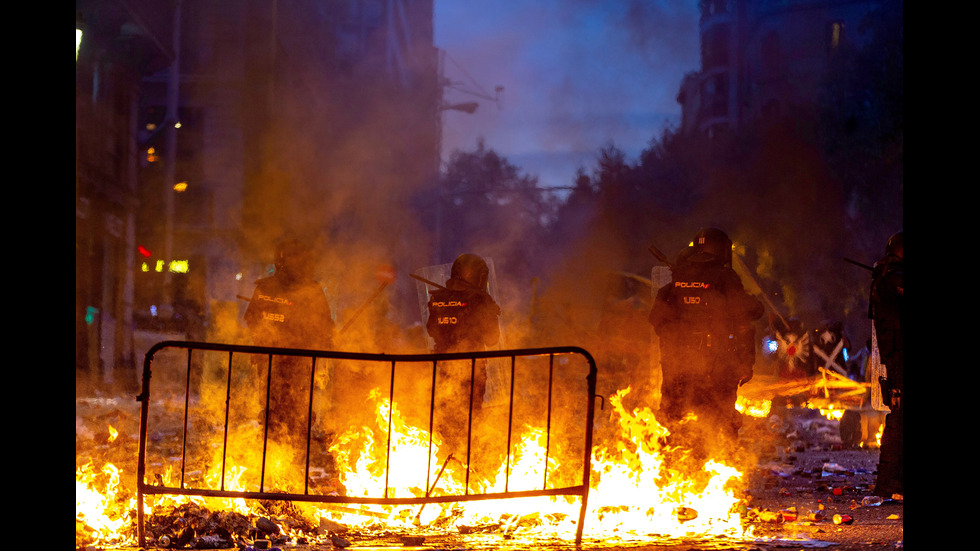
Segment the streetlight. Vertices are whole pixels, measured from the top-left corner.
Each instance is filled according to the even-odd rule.
[[[467,75],[472,84],[476,89],[471,88],[465,89],[461,88],[455,83],[446,78],[444,68],[447,55],[446,50],[438,49],[438,77],[440,84],[437,114],[436,167],[436,178],[441,180],[442,158],[442,140],[443,112],[449,110],[459,111],[468,114],[473,114],[480,105],[476,102],[466,102],[454,104],[447,104],[444,100],[444,89],[451,88],[471,96],[486,100],[493,101],[500,109],[500,98],[504,86],[496,86],[493,95],[486,93]],[[443,222],[443,191],[441,183],[437,181],[436,231],[434,252],[436,264],[441,261]],[[459,69],[465,74],[461,67]]]
[[[77,61],[79,52],[83,34],[84,22],[81,13],[76,13],[76,63]]]

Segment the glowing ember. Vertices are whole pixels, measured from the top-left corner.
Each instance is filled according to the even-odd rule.
[[[840,421],[843,415],[845,410],[840,408],[835,407],[832,405],[823,408],[819,408],[820,414],[829,420]]]
[[[767,418],[771,412],[772,400],[761,399],[753,400],[739,394],[735,407],[742,415],[758,418]]]

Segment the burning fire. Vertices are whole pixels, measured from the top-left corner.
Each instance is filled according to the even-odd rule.
[[[739,515],[741,472],[718,460],[708,460],[695,472],[680,472],[666,464],[663,439],[668,433],[647,407],[627,412],[622,400],[630,391],[629,387],[610,397],[610,420],[617,433],[592,449],[592,480],[584,526],[586,538],[640,540],[682,538],[750,538],[752,528],[744,526]],[[331,449],[341,477],[336,489],[349,496],[378,495],[380,488],[388,487],[387,497],[417,497],[466,493],[465,459],[442,452],[443,442],[434,436],[430,447],[428,431],[412,425],[399,409],[374,391],[375,422],[352,428],[337,436]],[[367,505],[338,507],[330,505],[297,504],[322,519],[354,527],[381,522],[388,527],[423,534],[430,530],[463,534],[473,532],[472,527],[494,526],[493,535],[574,540],[581,503],[577,497],[554,496],[396,506]],[[136,499],[120,489],[121,470],[108,463],[99,470],[89,463],[76,470],[76,544],[131,545],[135,542]],[[561,462],[553,448],[546,462],[546,432],[537,427],[523,426],[508,459],[483,479],[468,481],[470,493],[504,492],[505,479],[510,491],[540,488],[543,480],[562,476]],[[214,510],[234,511],[251,519],[263,513],[244,499],[168,496],[144,496],[146,515],[192,501]],[[249,466],[237,465],[199,475],[207,488],[246,489],[255,481]],[[390,461],[385,478],[385,446],[390,442]],[[268,457],[289,456],[286,450],[271,449]],[[171,487],[169,470],[160,481]],[[427,480],[418,480],[418,473],[428,473]],[[276,472],[275,462],[265,468]]]
[[[663,450],[658,442],[668,434],[647,408],[627,412],[621,400],[630,390],[625,388],[609,399],[619,423],[620,441],[612,448],[597,448],[592,452],[593,483],[589,493],[585,525],[588,536],[638,538],[653,535],[663,538],[702,536],[746,537],[737,509],[740,501],[734,494],[742,474],[722,463],[709,460],[695,477],[674,471],[665,472]],[[456,527],[484,525],[499,522],[503,531],[517,530],[520,523],[521,534],[574,540],[579,504],[577,500],[558,497],[534,497],[448,505],[431,504],[412,515],[394,508],[384,520],[401,527],[438,525]],[[400,466],[390,474],[391,495],[423,497],[426,490],[404,474],[427,471],[435,483],[432,495],[461,494],[465,491],[463,463],[453,457],[440,463],[429,458],[427,433],[407,424],[395,408],[392,415],[392,465]],[[378,427],[351,429],[335,447],[339,464],[345,464],[343,483],[349,495],[365,495],[378,490],[382,468],[370,443],[387,438],[385,415],[390,405],[375,392],[371,396],[377,400]],[[545,432],[533,427],[525,427],[508,469],[510,489],[540,486],[545,455]],[[502,465],[492,477],[479,483],[483,492],[503,492],[506,465]],[[338,521],[354,524],[364,521],[355,515],[336,515]],[[355,441],[365,441],[364,447],[356,455],[347,448]],[[548,471],[557,473],[560,468],[554,456],[548,459]],[[433,457],[438,456],[439,441],[433,444]],[[541,511],[552,513],[542,520]]]
[[[135,499],[122,503],[119,499],[126,499],[118,495],[120,476],[119,470],[115,465],[107,463],[97,471],[92,463],[88,463],[76,469],[76,540],[80,539],[95,544],[116,543],[123,539],[122,534],[131,522],[128,512],[135,504]]]
[[[737,511],[740,500],[734,495],[742,475],[736,469],[716,461],[708,460],[700,473],[686,473],[667,468],[663,447],[660,443],[669,432],[656,421],[651,410],[642,407],[628,413],[623,407],[622,398],[629,392],[628,388],[620,391],[610,399],[615,415],[619,416],[620,440],[613,449],[598,449],[593,451],[593,470],[599,473],[589,496],[590,513],[586,522],[587,531],[608,537],[619,534],[632,536],[657,535],[670,537],[721,536],[746,537]]]
[[[759,418],[767,418],[771,412],[772,401],[767,399],[758,399],[754,400],[742,395],[738,395],[735,407],[741,414],[752,417]]]

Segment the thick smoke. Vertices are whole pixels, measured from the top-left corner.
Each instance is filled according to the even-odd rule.
[[[701,226],[719,226],[752,251],[751,265],[765,292],[777,294],[784,314],[853,316],[860,304],[832,304],[829,297],[854,296],[855,292],[841,293],[841,285],[855,285],[861,277],[835,277],[849,268],[832,255],[845,255],[840,193],[829,197],[808,170],[819,162],[784,167],[796,185],[768,182],[760,188],[782,194],[759,196],[760,183],[720,177],[731,189],[706,185],[692,193],[715,196],[680,215],[667,207],[657,208],[658,220],[626,234],[617,226],[622,212],[611,202],[580,206],[577,218],[545,234],[520,217],[520,204],[510,205],[513,220],[496,220],[494,234],[474,233],[442,258],[434,258],[436,226],[417,206],[433,200],[436,141],[420,155],[406,156],[403,152],[434,136],[435,113],[418,112],[414,98],[380,83],[341,71],[332,76],[281,57],[274,62],[278,85],[254,101],[274,106],[253,151],[255,168],[247,174],[244,235],[239,253],[251,267],[236,293],[250,296],[252,280],[265,274],[276,240],[289,233],[308,240],[320,254],[317,275],[330,297],[338,331],[334,347],[347,351],[397,353],[427,352],[416,283],[407,276],[422,267],[451,262],[458,253],[470,252],[494,259],[504,343],[508,348],[577,345],[592,351],[600,363],[599,394],[605,397],[630,386],[629,406],[657,404],[657,345],[646,318],[656,283],[649,281],[651,267],[661,264],[636,243],[649,240],[673,257]],[[575,79],[595,79],[608,64],[595,44],[612,27],[603,19],[605,30],[566,47],[564,57],[578,59],[578,75],[536,76],[535,82],[553,91],[551,107],[544,114],[548,130],[535,147],[586,149],[602,133],[601,141],[615,140],[626,127],[620,113],[602,113],[597,120],[583,115],[586,104],[620,105],[631,99],[625,93],[596,98],[578,96]],[[666,62],[652,54],[675,35],[657,25],[685,18],[633,2],[616,20],[630,22],[625,37],[654,68]],[[330,405],[342,407],[345,423],[369,422],[375,412],[359,407],[362,396],[373,388],[387,388],[386,372],[367,368],[333,373],[336,389]],[[244,342],[240,315],[227,315],[212,332]],[[524,128],[514,125],[507,139],[489,145],[504,152],[524,148]],[[297,21],[281,20],[282,36],[302,37]],[[806,272],[784,288],[786,266],[805,266]],[[408,399],[403,403],[424,409],[425,401]],[[648,74],[651,66],[636,66],[632,74]],[[784,157],[813,159],[811,151]],[[546,13],[546,17],[578,17],[582,15]],[[425,412],[412,410],[409,414],[422,420]],[[338,74],[348,86],[334,86]],[[523,101],[520,92],[507,101]],[[389,269],[396,279],[386,284]],[[642,129],[651,136],[656,127]]]

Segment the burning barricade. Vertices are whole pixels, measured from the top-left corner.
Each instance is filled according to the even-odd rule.
[[[77,425],[76,546],[133,546],[139,541],[140,515],[147,540],[155,547],[213,548],[246,547],[259,542],[345,546],[365,542],[408,543],[434,540],[571,542],[580,538],[588,542],[720,539],[727,541],[752,539],[758,526],[804,522],[827,523],[830,517],[818,510],[770,510],[754,506],[745,491],[747,464],[732,465],[712,458],[685,471],[665,459],[677,451],[666,445],[667,432],[647,407],[625,408],[626,388],[609,397],[595,423],[569,431],[570,418],[587,414],[589,400],[571,400],[564,392],[534,393],[523,383],[525,403],[517,405],[488,398],[489,424],[504,429],[505,441],[495,447],[485,437],[474,447],[450,450],[438,433],[439,415],[427,416],[429,388],[417,389],[395,401],[384,387],[372,387],[365,396],[350,397],[343,406],[367,413],[351,421],[340,419],[335,406],[334,424],[322,418],[310,425],[309,438],[283,442],[265,438],[262,417],[243,416],[225,426],[224,417],[237,418],[227,404],[249,401],[225,389],[218,393],[202,381],[194,392],[161,391],[147,418],[145,473],[147,485],[141,492],[132,485],[141,468],[133,460],[140,455],[133,434],[140,434],[140,420],[136,405],[114,400],[88,404]],[[780,434],[790,454],[806,434],[835,444],[833,407],[818,415],[773,415],[772,403],[745,392],[742,415],[758,415],[768,432]],[[827,463],[790,473],[817,481],[830,496],[853,476]],[[538,379],[588,381],[588,370],[563,368],[546,375],[535,365]],[[545,401],[557,405],[550,417],[528,413]],[[518,367],[509,376],[527,383]],[[829,388],[819,388],[815,395],[833,396]],[[245,397],[264,394],[254,387]],[[783,475],[773,475],[775,485],[783,482]],[[596,442],[585,439],[594,429]]]
[[[161,389],[149,412],[141,410],[146,453],[138,453],[143,464],[133,464],[134,453],[114,467],[97,467],[96,459],[77,470],[76,545],[134,545],[142,536],[158,547],[214,548],[250,545],[257,541],[330,544],[337,548],[360,541],[417,541],[436,538],[546,540],[552,542],[751,537],[752,526],[745,523],[741,473],[736,467],[709,458],[693,472],[683,472],[665,463],[665,430],[646,407],[627,411],[622,402],[629,388],[613,395],[596,428],[597,442],[592,444],[594,376],[585,361],[577,365],[538,354],[525,371],[521,361],[510,361],[510,395],[486,399],[488,413],[476,445],[450,450],[437,431],[439,414],[430,410],[429,387],[392,401],[390,388],[373,387],[366,396],[353,396],[334,412],[333,422],[317,417],[309,426],[309,437],[282,443],[266,438],[261,417],[239,416],[230,405],[263,393],[261,388],[239,395],[225,384],[210,389],[207,375],[184,391]],[[190,367],[183,376],[160,375],[161,381],[194,380]],[[339,413],[344,407],[370,414],[343,420]],[[486,426],[497,427],[504,440],[491,442]],[[548,381],[544,391],[530,391],[534,379]],[[236,377],[225,372],[209,379],[226,382]],[[101,455],[109,458],[112,444],[100,444]],[[416,388],[423,379],[416,374],[406,377]],[[133,490],[134,473],[146,481]]]

